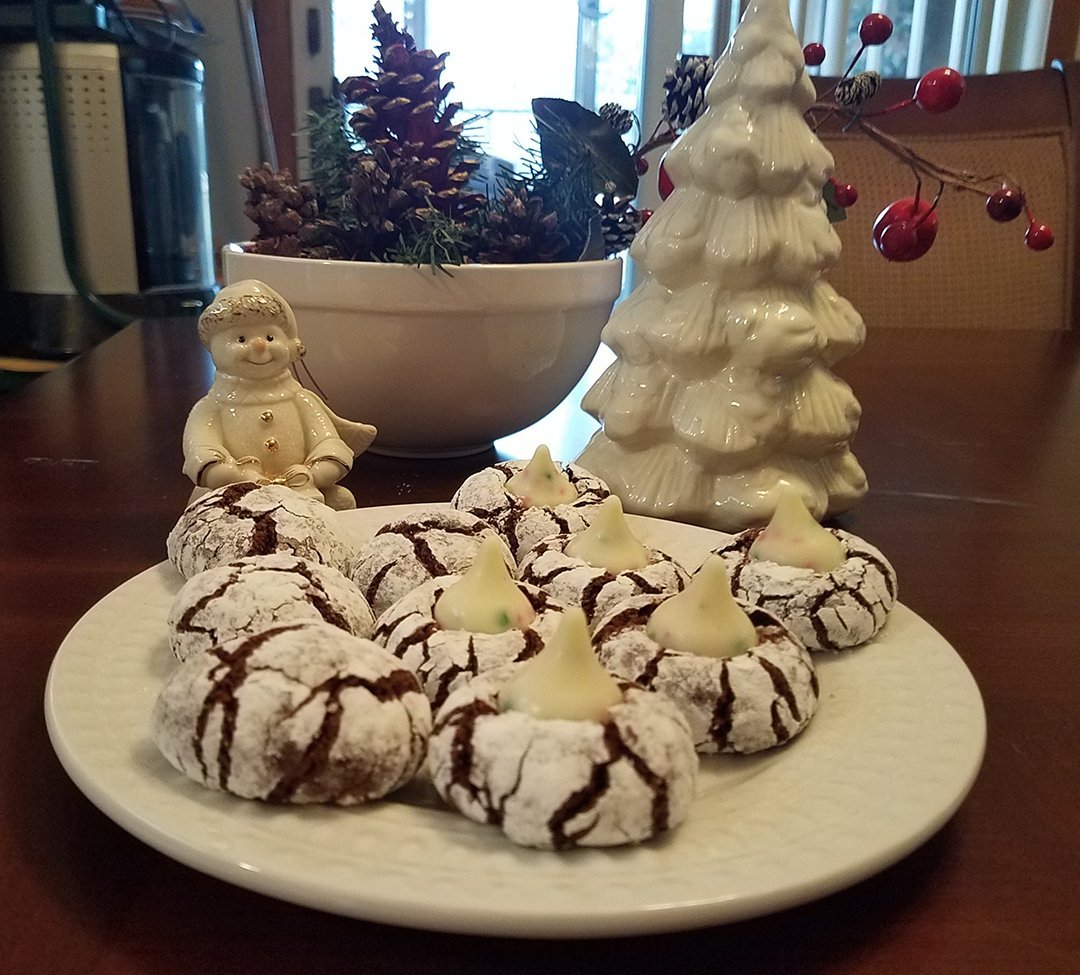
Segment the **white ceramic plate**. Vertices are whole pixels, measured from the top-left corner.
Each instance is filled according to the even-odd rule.
[[[898,605],[879,638],[857,651],[818,660],[821,707],[805,732],[786,748],[760,756],[703,758],[697,797],[686,823],[661,841],[633,848],[546,853],[514,847],[495,827],[480,826],[441,806],[430,787],[418,781],[388,800],[354,809],[269,806],[206,790],[175,772],[157,752],[147,732],[155,694],[173,665],[165,625],[168,606],[183,580],[166,562],[128,581],[93,607],[69,633],[52,663],[45,704],[50,736],[65,769],[90,800],[125,829],[170,857],[223,880],[298,904],[375,921],[447,931],[542,937],[610,936],[712,925],[767,913],[823,896],[873,874],[904,856],[944,825],[966,795],[981,765],[986,723],[980,694],[967,668],[945,640],[909,609]],[[675,523],[635,517],[637,535],[694,567],[725,535]],[[360,510],[341,516],[348,532],[360,538],[414,505]]]

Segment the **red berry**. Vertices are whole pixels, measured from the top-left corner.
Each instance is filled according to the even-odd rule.
[[[846,209],[854,205],[858,198],[858,192],[857,187],[849,183],[840,183],[832,179],[834,198],[838,206],[842,207]]]
[[[658,170],[658,188],[659,194],[662,200],[666,200],[668,196],[672,193],[675,187],[667,171],[664,161],[665,156],[661,161]]]
[[[880,253],[889,261],[900,262],[912,260],[918,256],[919,242],[917,227],[911,220],[903,219],[898,219],[884,227],[877,241],[877,247]]]
[[[640,156],[635,159],[635,164],[638,175],[643,175],[648,172],[650,165],[648,160],[645,156]]]
[[[1054,241],[1054,236],[1051,228],[1044,224],[1039,224],[1032,220],[1025,234],[1025,243],[1031,249],[1037,251],[1042,251],[1047,249],[1053,245]]]
[[[940,67],[930,70],[920,78],[915,90],[915,101],[924,110],[931,113],[939,113],[947,111],[955,107],[963,94],[965,86],[964,76],[950,67]]]
[[[880,45],[885,43],[893,33],[893,22],[888,16],[882,13],[871,13],[862,20],[859,31],[860,39],[864,45]]]
[[[648,208],[642,208],[639,212],[641,226],[645,225],[653,215],[654,211]]]
[[[1005,222],[1013,220],[1023,212],[1024,202],[1024,196],[1020,190],[1009,187],[1003,187],[987,197],[986,208],[989,216],[996,221]]]
[[[937,229],[937,214],[928,201],[920,199],[917,207],[913,196],[896,201],[880,213],[876,219],[872,233],[873,241],[878,251],[890,261],[908,261],[920,258],[930,249],[936,237]],[[886,243],[886,231],[898,223],[902,225],[889,234]],[[908,227],[914,232],[914,243],[908,231]]]
[[[804,60],[807,65],[814,66],[819,66],[824,62],[826,55],[826,51],[823,45],[816,42],[805,45],[803,52]]]

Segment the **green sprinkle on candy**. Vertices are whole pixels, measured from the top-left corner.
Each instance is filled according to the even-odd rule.
[[[499,613],[498,620],[499,625],[509,629],[511,621],[509,614],[504,610]]]

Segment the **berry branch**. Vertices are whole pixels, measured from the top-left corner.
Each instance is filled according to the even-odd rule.
[[[948,166],[927,158],[871,120],[914,108],[936,115],[955,109],[965,91],[964,75],[949,67],[933,68],[918,80],[911,96],[884,107],[867,110],[882,81],[877,71],[854,71],[867,48],[887,43],[893,32],[893,21],[883,13],[871,13],[862,20],[859,31],[861,45],[842,76],[806,112],[806,121],[815,132],[828,120],[838,119],[843,132],[856,130],[909,167],[916,181],[915,195],[891,203],[877,216],[873,243],[888,260],[901,261],[918,259],[932,246],[937,226],[937,208],[946,186],[985,197],[987,214],[997,222],[1007,222],[1025,214],[1028,222],[1025,242],[1032,250],[1043,250],[1053,244],[1053,231],[1034,217],[1023,189],[1017,181],[1005,174],[983,175]],[[646,154],[671,144],[704,111],[704,88],[713,72],[712,59],[683,55],[669,73],[664,85],[667,93],[663,116],[650,137],[634,150],[638,172],[644,174],[649,167]],[[831,220],[840,220],[859,197],[856,185],[831,177],[822,191]],[[813,41],[802,49],[805,64],[818,67],[827,59],[825,46]],[[658,189],[663,200],[675,189],[662,157],[658,170]],[[940,185],[932,203],[921,199],[921,178],[936,181]],[[895,220],[903,224],[896,232],[885,234],[884,229]]]
[[[876,247],[889,261],[905,261],[920,258],[933,243],[937,228],[936,209],[946,186],[985,197],[987,214],[997,222],[1006,222],[1026,213],[1028,224],[1024,241],[1032,250],[1044,250],[1054,244],[1052,230],[1034,218],[1021,185],[1006,175],[982,175],[936,163],[868,120],[914,107],[933,114],[948,112],[958,104],[966,87],[963,76],[949,66],[928,70],[918,81],[912,96],[876,111],[863,110],[880,85],[880,76],[871,70],[851,74],[867,47],[884,43],[892,34],[893,24],[885,14],[876,13],[866,16],[860,26],[861,46],[840,80],[807,111],[807,121],[815,131],[828,119],[840,117],[844,131],[855,129],[911,168],[916,180],[916,195],[890,204],[878,215],[872,236]],[[831,213],[843,210],[857,199],[857,188],[831,179],[826,194]],[[825,47],[813,42],[804,48],[804,61],[811,66],[821,65],[826,57]],[[920,200],[922,176],[938,181],[939,189],[931,205]]]

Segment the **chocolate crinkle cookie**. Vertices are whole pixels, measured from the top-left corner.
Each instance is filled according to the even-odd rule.
[[[843,530],[832,528],[831,532],[839,539],[846,552],[845,560],[830,573],[782,565],[766,560],[751,560],[749,550],[760,530],[755,528],[735,535],[731,542],[716,549],[714,553],[725,559],[734,595],[773,613],[791,629],[809,649],[835,651],[858,646],[873,637],[885,623],[897,597],[897,579],[895,571],[879,550],[862,539]]]
[[[337,569],[288,554],[249,557],[202,572],[188,580],[174,599],[168,618],[171,648],[180,661],[239,636],[257,633],[275,624],[307,619],[329,623],[355,636],[369,638],[374,628],[373,612],[359,589]]]
[[[153,710],[152,733],[157,747],[175,768],[202,785],[246,798],[285,803],[333,803],[350,806],[380,797],[408,782],[422,763],[431,727],[431,709],[414,675],[381,647],[324,623],[304,622],[282,625],[223,644],[183,662],[163,686]]]
[[[670,697],[688,720],[695,747],[702,753],[750,753],[784,744],[806,727],[816,709],[819,696],[818,682],[810,654],[776,617],[758,608],[743,606],[757,633],[758,644],[743,653],[722,657],[702,656],[666,649],[650,637],[645,629],[655,609],[668,597],[647,595],[630,598],[597,622],[592,642],[606,670]]]
[[[633,596],[644,594],[672,594],[683,590],[689,578],[688,572],[666,554],[654,549],[648,550],[649,562],[641,568],[614,573],[565,554],[565,547],[575,535],[561,534],[546,538],[532,547],[522,560],[518,573],[518,578],[547,592],[565,604],[581,606],[590,625],[616,605]]]
[[[499,692],[515,666],[484,674],[453,693],[438,712],[429,750],[429,768],[435,787],[444,799],[473,821],[499,826],[510,840],[520,845],[548,849],[614,846],[645,841],[681,824],[693,799],[698,762],[684,718],[669,700],[629,684],[621,684],[622,698],[600,721],[537,718],[525,712],[500,709]]]
[[[433,508],[384,524],[372,538],[362,544],[348,575],[358,585],[377,615],[424,582],[442,576],[462,573],[472,565],[482,540],[488,536],[498,534],[485,521],[467,512],[443,508]],[[516,570],[515,560],[507,546],[504,559],[512,575]]]
[[[515,558],[520,560],[526,552],[542,539],[552,534],[568,534],[582,530],[587,526],[587,514],[610,494],[606,483],[574,463],[559,465],[578,494],[575,500],[552,506],[529,506],[506,489],[507,481],[526,467],[528,462],[516,460],[500,463],[471,475],[459,488],[450,501],[453,508],[470,512],[493,526],[508,542]]]
[[[531,658],[543,647],[557,626],[566,606],[537,588],[520,582],[516,585],[532,606],[535,616],[529,626],[523,629],[512,628],[500,633],[479,633],[466,630],[442,629],[435,619],[435,605],[441,595],[461,577],[454,575],[430,580],[402,598],[377,619],[373,639],[400,659],[416,673],[433,706],[437,708],[455,688],[480,673]]]
[[[167,538],[167,556],[186,579],[200,572],[250,556],[289,553],[309,561],[327,564],[345,573],[352,560],[352,550],[339,533],[333,511],[321,502],[303,497],[284,485],[258,485],[251,481],[224,486],[202,496],[186,508]]]

